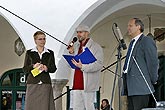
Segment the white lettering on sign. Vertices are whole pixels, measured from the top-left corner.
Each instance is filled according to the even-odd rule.
[[[25,83],[25,77],[27,76],[24,75],[20,77],[20,82]]]

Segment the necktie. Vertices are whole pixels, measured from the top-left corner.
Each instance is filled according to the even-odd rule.
[[[133,44],[135,40],[134,38],[130,43],[129,46],[126,57],[125,63],[123,69],[125,71],[127,67],[128,63],[128,61],[132,48]]]

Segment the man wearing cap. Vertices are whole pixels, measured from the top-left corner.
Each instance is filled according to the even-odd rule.
[[[77,35],[79,42],[74,44],[74,46],[73,46],[68,49],[69,53],[75,55],[80,54],[82,53],[84,48],[88,47],[89,51],[90,50],[97,60],[95,62],[87,64],[82,64],[80,59],[78,62],[73,59],[72,58],[72,63],[80,69],[74,69],[72,74],[71,72],[71,86],[73,90],[73,110],[95,110],[94,105],[95,96],[95,92],[99,90],[99,86],[100,72],[103,66],[103,51],[100,45],[95,42],[89,37],[90,31],[89,27],[84,25],[81,25],[76,28]]]

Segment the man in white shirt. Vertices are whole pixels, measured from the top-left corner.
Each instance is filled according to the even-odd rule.
[[[154,92],[154,89],[153,84],[155,84],[158,78],[158,61],[157,50],[156,45],[153,39],[149,37],[144,36],[143,33],[144,29],[144,25],[140,19],[138,18],[133,18],[128,22],[128,26],[127,31],[128,29],[128,34],[134,42],[133,42],[131,46],[131,42],[127,54],[125,62],[123,69],[123,89],[122,93],[123,95],[127,95],[128,103],[128,110],[141,110],[142,108],[146,108],[148,105],[149,99],[149,95]],[[147,85],[145,81],[141,72],[143,73],[146,80],[149,86],[149,88]],[[136,64],[135,60],[138,62]],[[136,59],[134,60],[133,57]],[[139,70],[140,67],[141,71]],[[151,90],[148,89],[150,88]],[[130,49],[130,53],[129,51]]]

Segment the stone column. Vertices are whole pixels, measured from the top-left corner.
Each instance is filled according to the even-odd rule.
[[[68,80],[69,79],[52,79],[52,83],[53,91],[54,99],[61,95],[62,95],[62,91],[64,86],[67,84]],[[55,101],[55,110],[62,110],[62,97],[61,97],[56,100]]]

